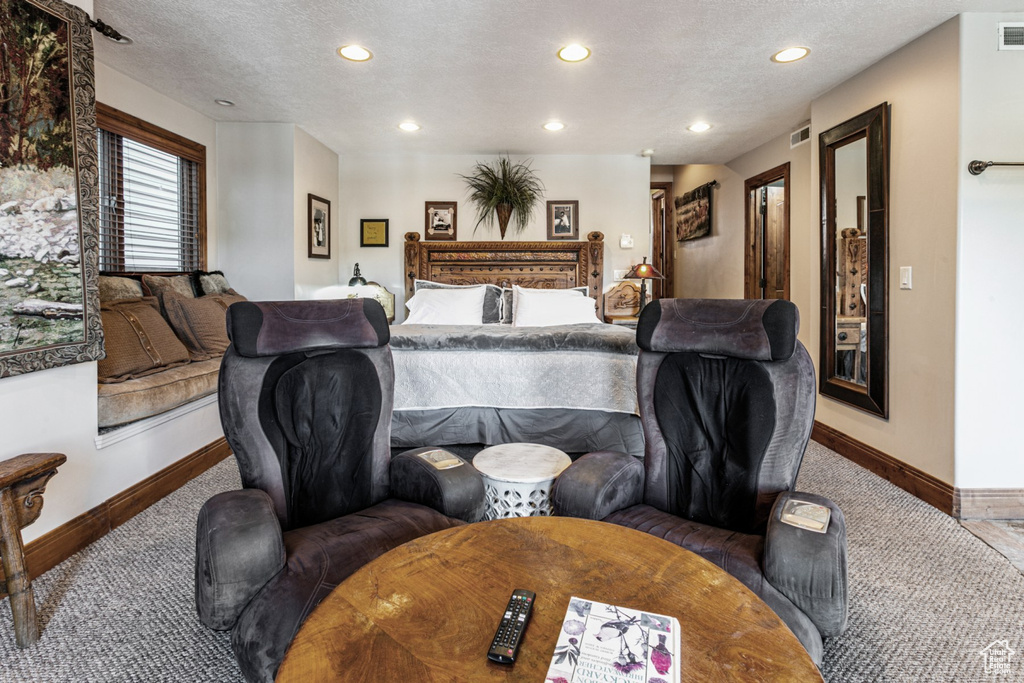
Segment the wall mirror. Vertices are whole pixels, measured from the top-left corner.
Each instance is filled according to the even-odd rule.
[[[819,383],[822,394],[882,417],[888,418],[888,210],[889,106],[884,103],[820,134],[819,140],[821,219],[821,322]]]

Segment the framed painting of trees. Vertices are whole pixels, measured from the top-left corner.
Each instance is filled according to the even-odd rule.
[[[0,377],[102,358],[103,350],[98,294],[97,171],[92,30],[86,12],[59,0],[0,0],[0,135]]]

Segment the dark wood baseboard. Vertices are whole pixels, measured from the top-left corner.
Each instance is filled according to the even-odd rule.
[[[225,439],[221,438],[194,452],[118,494],[99,505],[27,544],[25,548],[26,563],[30,577],[34,579],[60,563],[199,475],[220,462],[232,453]],[[0,591],[0,598],[6,597],[6,593]],[[0,570],[0,586],[4,579]]]
[[[815,421],[811,435],[812,439],[887,480],[947,514],[954,515],[954,486],[855,439],[831,427]]]
[[[953,516],[959,519],[974,520],[1011,520],[1024,519],[1024,489],[982,489],[978,488],[968,489],[957,488],[954,495]]]

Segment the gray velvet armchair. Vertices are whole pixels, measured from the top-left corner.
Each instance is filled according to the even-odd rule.
[[[792,491],[813,424],[816,387],[812,362],[798,338],[798,309],[789,301],[664,299],[648,305],[640,317],[636,336],[640,351],[637,374],[639,408],[646,440],[644,460],[606,450],[582,456],[557,479],[553,492],[555,514],[602,520],[654,534],[699,554],[731,573],[764,600],[795,633],[816,663],[820,663],[823,637],[843,633],[847,618],[846,529],[841,510],[824,497]],[[792,498],[829,507],[832,519],[825,534],[788,525],[779,519],[785,502]]]
[[[220,410],[225,436],[237,460],[244,489],[216,494],[201,509],[197,523],[196,604],[200,620],[211,629],[230,630],[232,646],[244,676],[251,681],[273,681],[287,649],[304,620],[337,584],[370,560],[411,539],[481,518],[485,492],[479,473],[467,464],[438,470],[415,449],[390,458],[393,375],[387,320],[380,304],[367,298],[336,301],[236,303],[226,313],[231,345],[223,359],[220,377]]]

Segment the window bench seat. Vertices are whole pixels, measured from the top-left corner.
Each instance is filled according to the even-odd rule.
[[[171,368],[142,377],[118,383],[98,385],[98,426],[102,429],[121,425],[168,411],[191,401],[216,392],[221,358],[218,357]]]

